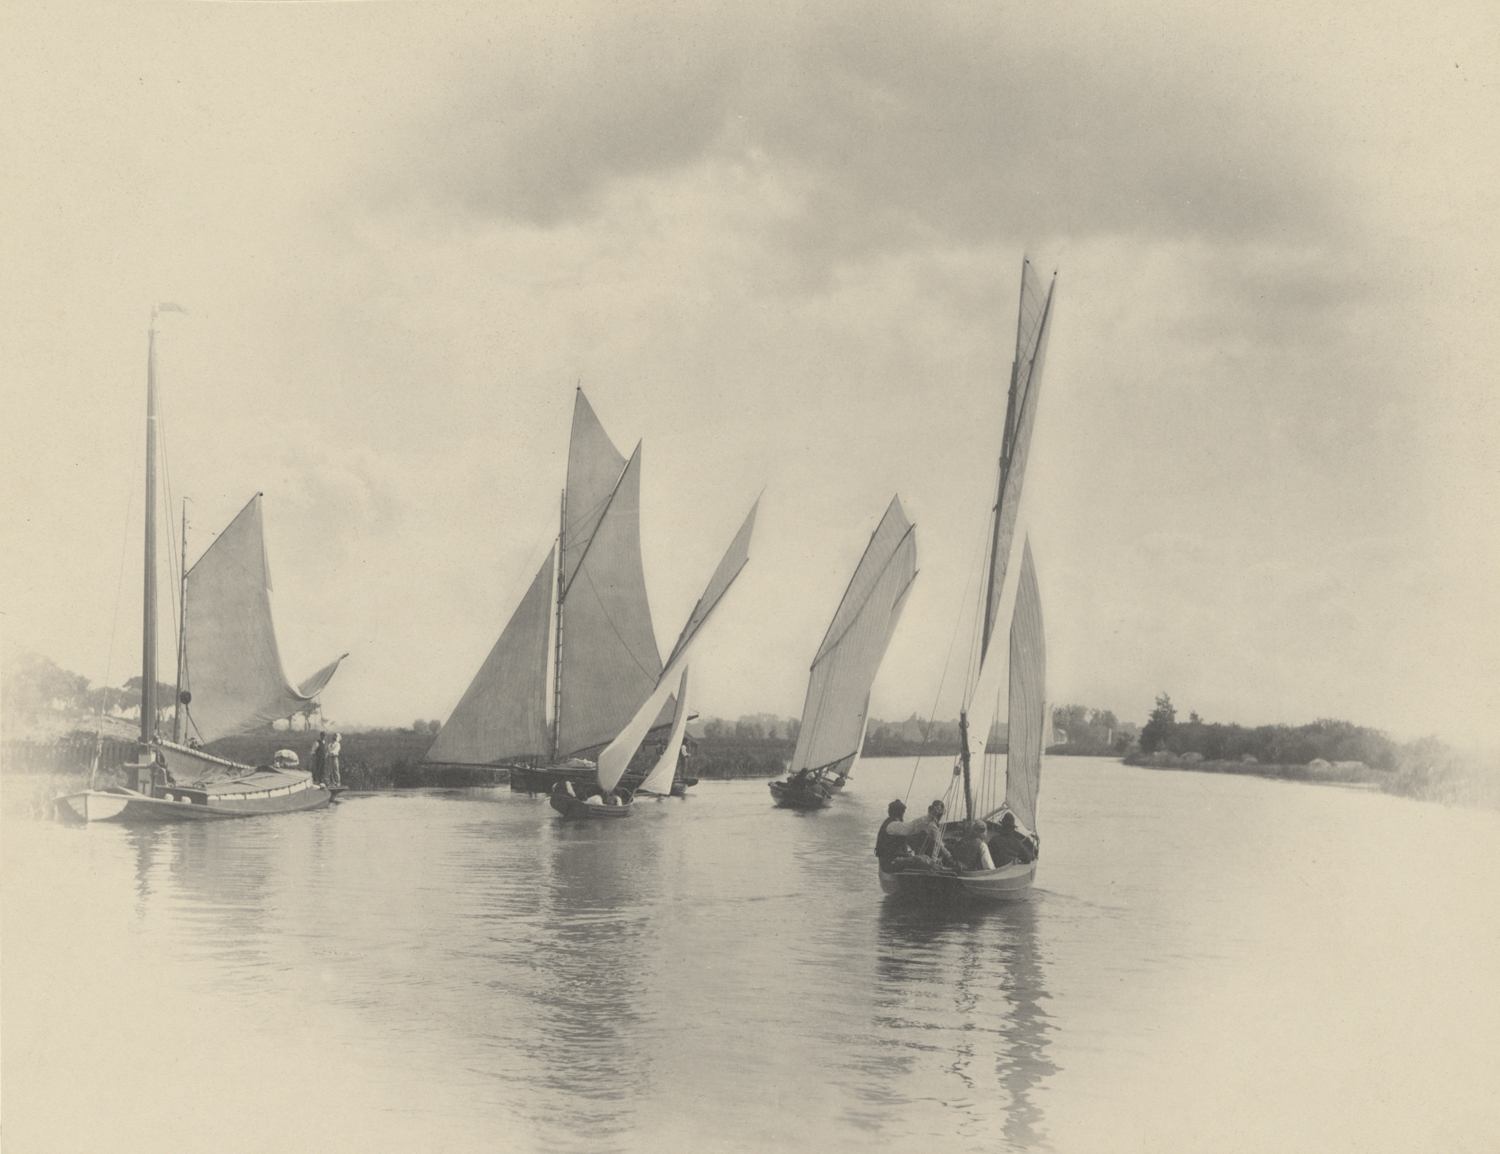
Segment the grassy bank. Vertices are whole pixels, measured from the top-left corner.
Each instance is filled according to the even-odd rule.
[[[1160,751],[1152,755],[1133,754],[1123,759],[1126,765],[1245,775],[1320,783],[1368,785],[1394,795],[1439,803],[1500,810],[1500,757],[1454,751],[1437,742],[1418,742],[1401,750],[1396,766],[1390,769],[1375,768],[1358,761],[1330,762],[1317,759],[1307,763],[1261,763],[1254,760],[1206,760],[1194,754],[1176,755]]]

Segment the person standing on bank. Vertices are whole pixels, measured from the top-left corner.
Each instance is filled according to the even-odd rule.
[[[336,732],[326,748],[325,762],[327,783],[330,788],[341,788],[340,765],[341,735]]]
[[[325,775],[326,741],[326,732],[320,732],[318,739],[313,748],[311,756],[313,783],[319,785],[323,783]]]

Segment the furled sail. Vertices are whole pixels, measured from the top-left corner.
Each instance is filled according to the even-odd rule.
[[[1005,803],[1025,830],[1036,831],[1036,803],[1044,742],[1049,727],[1045,699],[1045,642],[1038,586],[1028,538],[1025,542],[1011,629],[1008,715],[1009,725]]]
[[[270,610],[270,578],[264,548],[261,497],[258,493],[204,553],[185,578],[183,688],[191,693],[189,733],[205,743],[290,716],[314,698],[333,676],[342,656],[294,689],[288,682],[280,658]]]
[[[799,735],[790,771],[834,767],[837,773],[847,773],[856,758],[867,717],[869,693],[915,577],[916,536],[896,496],[890,504],[859,563],[812,664]]]
[[[426,755],[427,762],[453,764],[491,764],[504,761],[545,759],[549,752],[550,733],[546,718],[547,656],[555,549],[550,553],[491,651]]]
[[[1023,262],[1017,342],[1002,447],[981,644],[981,657],[985,656],[996,623],[1011,549],[1039,395],[1055,281],[1044,294],[1030,261]]]
[[[655,719],[660,715],[671,692],[673,675],[684,664],[691,646],[735,579],[748,561],[748,549],[758,505],[756,501],[689,616],[669,659],[654,689],[626,724],[600,754],[598,760],[598,781],[605,790],[612,790],[618,783]]]
[[[646,590],[640,542],[640,450],[638,446],[592,524],[590,537],[573,545],[570,554],[571,577],[565,581],[562,618],[560,719],[557,752],[561,758],[601,745],[614,737],[656,685],[662,671]],[[583,451],[577,443],[570,453],[570,483],[574,478],[573,460]],[[597,438],[587,438],[582,449],[597,450]],[[574,504],[571,483],[567,505]],[[579,392],[580,410],[588,405]]]
[[[688,696],[689,666],[684,664],[676,697],[671,731],[665,746],[656,764],[637,789],[636,793],[665,794],[670,792],[684,738],[689,713]]]

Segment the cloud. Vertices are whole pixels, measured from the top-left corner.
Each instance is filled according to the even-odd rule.
[[[592,218],[612,183],[713,161],[768,167],[800,193],[800,210],[776,239],[812,260],[830,261],[918,245],[1099,233],[1302,240],[1337,226],[1338,184],[1320,157],[1317,127],[1223,52],[1224,32],[1162,36],[1148,20],[1116,21],[1108,34],[1086,31],[1089,13],[963,9],[961,17],[894,5],[858,5],[795,14],[773,7],[740,16],[632,12],[523,30],[519,41],[477,55],[456,98],[420,122],[416,164],[387,175],[382,195],[456,205],[475,216],[547,227]]]

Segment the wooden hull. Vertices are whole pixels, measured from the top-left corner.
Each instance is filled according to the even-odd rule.
[[[161,785],[148,794],[119,787],[103,790],[90,790],[57,798],[55,804],[61,817],[78,821],[153,822],[218,820],[319,809],[329,804],[332,795],[328,789],[312,782],[309,773],[259,769],[242,777],[205,785]]]
[[[1037,862],[1011,864],[987,871],[973,871],[963,874],[940,871],[904,871],[889,873],[880,869],[879,878],[883,892],[892,897],[926,904],[986,904],[1022,900],[1028,896],[1034,880]]]
[[[805,787],[794,786],[785,781],[774,781],[769,784],[769,789],[774,801],[777,806],[802,810],[814,810],[831,806],[832,794],[817,786]]]
[[[608,819],[615,820],[628,816],[633,808],[633,795],[627,790],[618,790],[623,800],[621,805],[606,805],[597,798],[586,800],[564,793],[554,792],[548,802],[564,819],[575,820]]]
[[[533,794],[543,793],[550,794],[558,784],[570,783],[577,789],[594,785],[598,771],[593,767],[574,767],[558,766],[535,768],[512,765],[509,769],[509,783],[512,791]],[[688,787],[698,784],[696,777],[676,777],[672,783],[671,796],[683,797]],[[622,787],[634,790],[644,781],[645,772],[629,772],[621,780]]]

